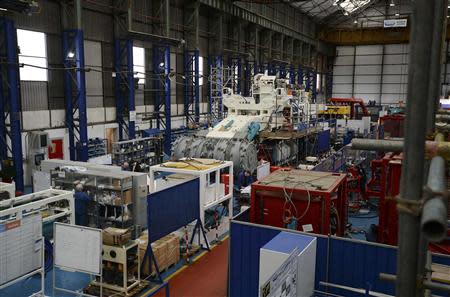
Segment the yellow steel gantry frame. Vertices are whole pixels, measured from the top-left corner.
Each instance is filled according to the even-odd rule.
[[[319,40],[336,45],[358,45],[381,44],[409,43],[410,30],[408,26],[405,28],[366,28],[344,29],[328,29],[322,30],[319,34]],[[450,40],[450,25],[447,26],[446,40]]]

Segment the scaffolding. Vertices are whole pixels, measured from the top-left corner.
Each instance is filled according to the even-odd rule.
[[[234,56],[236,57],[231,56],[230,58],[229,56],[229,63],[228,63],[230,71],[230,81],[232,82],[231,87],[232,88],[234,93],[237,94],[241,94],[242,80],[242,58],[239,56]]]
[[[199,124],[200,120],[200,91],[199,58],[199,50],[185,50],[184,55],[184,111],[186,119],[186,123],[188,126],[193,124],[195,126]]]
[[[251,95],[251,91],[252,83],[254,75],[258,73],[258,66],[256,62],[257,61],[252,61],[246,60],[245,63],[244,75],[243,82],[242,94],[247,97]]]
[[[223,119],[223,107],[222,102],[224,82],[223,63],[222,56],[211,56],[208,58],[209,70],[209,106],[208,113],[209,111],[210,122],[214,122],[219,121]]]
[[[14,165],[16,189],[20,191],[24,191],[23,168],[22,144],[20,115],[20,93],[17,42],[17,33],[13,21],[4,18],[0,18],[0,57],[3,62],[0,66],[0,76],[1,80],[0,89],[0,158],[2,165],[4,161],[9,160],[11,156]],[[6,124],[9,123],[9,130]]]
[[[81,29],[63,30],[63,52],[64,78],[64,88],[66,111],[66,124],[69,134],[69,143],[70,159],[74,161],[88,161],[88,143],[87,122],[86,99],[86,93],[85,70],[83,32]]]
[[[119,141],[123,141],[126,135],[128,139],[135,139],[135,120],[136,116],[135,112],[135,84],[133,68],[133,41],[129,39],[116,39],[115,44],[115,88],[116,110],[116,117],[119,128]],[[128,117],[128,123],[124,120]]]
[[[153,48],[153,60],[154,86],[155,101],[154,104],[154,117],[156,120],[157,129],[164,130],[164,153],[170,156],[171,150],[171,94],[170,71],[170,46],[163,46],[155,45]]]

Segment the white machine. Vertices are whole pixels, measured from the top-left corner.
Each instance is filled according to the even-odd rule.
[[[173,145],[173,156],[177,159],[184,157],[193,158],[207,158],[233,161],[237,172],[244,170],[252,172],[256,169],[258,147],[256,143],[257,136],[263,131],[275,131],[284,128],[291,131],[296,131],[301,123],[308,122],[311,118],[315,117],[317,106],[310,103],[309,94],[300,88],[288,85],[288,80],[257,73],[254,77],[251,97],[244,97],[235,93],[229,88],[223,88],[223,105],[227,108],[228,116],[210,129],[206,135],[184,136],[177,139]],[[294,143],[278,142],[274,149],[284,153],[274,154],[273,158],[277,159],[282,155],[295,155],[298,151],[298,146]],[[273,160],[275,164],[280,160]]]
[[[69,191],[58,190],[53,189],[46,190],[6,200],[0,201],[0,222],[14,218],[20,219],[23,217],[33,213],[40,212],[42,217],[42,222],[52,222],[57,220],[64,219],[73,224],[75,223],[75,206],[73,193]]]

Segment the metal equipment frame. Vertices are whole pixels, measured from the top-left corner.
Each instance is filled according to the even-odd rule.
[[[233,195],[232,191],[224,194],[225,195],[218,200],[216,200],[206,203],[206,189],[208,185],[209,177],[210,173],[216,173],[215,179],[217,184],[216,187],[219,187],[220,181],[219,171],[221,170],[228,169],[230,177],[229,178],[229,188],[233,190],[233,162],[229,161],[224,161],[219,164],[207,169],[195,170],[179,168],[167,167],[165,163],[153,166],[150,167],[149,176],[149,192],[152,193],[158,190],[156,187],[155,178],[155,172],[171,173],[194,176],[199,178],[200,182],[200,193],[199,197],[200,203],[200,221],[205,222],[204,216],[205,210],[228,200],[229,202],[228,208],[232,210],[232,201]],[[219,189],[217,188],[217,193],[219,193]]]
[[[169,75],[171,70],[170,65],[170,45],[155,45],[153,48],[153,72],[155,76],[154,80],[155,100],[154,106],[155,106],[154,112],[156,120],[156,124],[158,129],[164,130],[164,152],[168,155],[170,155],[171,149],[171,84]]]
[[[15,26],[13,21],[5,18],[0,18],[0,57],[3,61],[0,67],[0,75],[2,83],[0,86],[0,161],[4,161],[9,159],[9,152],[13,161],[15,170],[15,181],[17,190],[24,191],[24,181],[21,128],[21,110],[18,57],[17,34]],[[7,127],[9,124],[9,130]]]
[[[133,67],[133,41],[130,39],[115,39],[115,88],[116,110],[116,117],[119,128],[119,141],[124,141],[124,134],[126,134],[128,139],[130,140],[135,138],[135,116],[136,118],[135,109],[135,83]],[[125,120],[128,116],[128,125]]]
[[[237,55],[239,56],[230,56],[229,59],[228,64],[231,71],[230,72],[231,76],[229,79],[231,80],[234,93],[239,94],[241,94],[242,78],[242,60],[241,56]]]
[[[61,217],[68,216],[71,224],[75,224],[75,205],[73,193],[68,191],[52,189],[46,190],[2,201],[1,207],[8,207],[0,211],[0,217],[12,216],[17,218],[21,218],[29,213],[34,213],[35,211],[46,210],[48,205],[59,201],[66,200],[69,204],[69,211],[63,211],[57,214],[45,217],[41,220],[44,222],[52,221]],[[38,200],[34,200],[35,196],[48,193],[54,193],[58,195]],[[15,203],[21,203],[20,205],[14,206]]]
[[[200,97],[199,56],[199,50],[185,50],[184,53],[184,112],[186,119],[186,125],[192,124],[197,125],[200,120]]]
[[[311,220],[318,220],[318,223],[314,222],[314,225],[318,226],[319,230],[315,229],[311,232],[327,235],[331,233],[331,209],[332,203],[336,203],[335,208],[338,214],[340,228],[336,230],[338,236],[343,236],[345,232],[345,227],[347,219],[347,205],[346,174],[320,172],[325,175],[313,175],[311,181],[302,182],[304,185],[297,185],[293,187],[274,186],[266,183],[268,177],[261,181],[256,182],[252,184],[251,193],[250,222],[278,227],[286,227],[278,224],[279,220],[283,218],[283,205],[286,199],[285,194],[288,193],[292,202],[301,213],[307,203],[312,206],[320,204],[319,208],[312,208],[308,210],[309,214],[306,211],[301,218],[296,223],[296,229],[301,228],[303,224],[312,224]],[[334,181],[327,189],[307,189],[308,185],[313,185],[313,182],[329,175],[336,177]],[[305,175],[314,171],[307,171],[295,170],[298,174],[302,171]],[[277,170],[270,175],[277,175],[281,172]],[[319,217],[313,216],[319,212]],[[294,171],[288,173],[292,176]],[[279,215],[279,217],[273,218]]]
[[[208,56],[209,72],[209,105],[208,112],[212,121],[219,121],[223,119],[223,106],[222,102],[223,96],[222,92],[224,84],[223,62],[223,58],[219,54],[219,56]]]
[[[245,61],[245,65],[243,82],[242,95],[248,97],[246,96],[250,96],[251,92],[252,82],[253,78],[258,72],[258,66],[256,61],[251,61],[246,59]]]
[[[69,134],[69,143],[70,159],[87,162],[88,158],[88,143],[87,120],[86,91],[83,31],[80,29],[72,29],[70,30],[64,30],[62,35],[63,43],[63,52],[64,78],[64,88],[66,115],[66,123]]]

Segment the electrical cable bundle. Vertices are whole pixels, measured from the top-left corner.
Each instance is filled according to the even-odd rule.
[[[295,189],[299,184],[303,183],[305,182],[299,182],[294,185],[291,189],[290,193],[289,194],[286,190],[286,185],[288,178],[287,176],[284,181],[283,190],[284,194],[285,202],[283,206],[283,221],[285,224],[289,223],[292,218],[294,218],[298,221],[302,219],[307,213],[308,212],[310,207],[311,199],[310,191],[305,187],[306,190],[308,195],[308,202],[307,206],[305,210],[302,214],[301,216],[297,217],[298,213],[298,211],[295,205],[292,200],[292,196]],[[295,211],[295,215],[289,216],[291,217],[286,217],[286,213],[292,214],[290,207],[288,209],[287,206],[288,204],[292,205]]]

